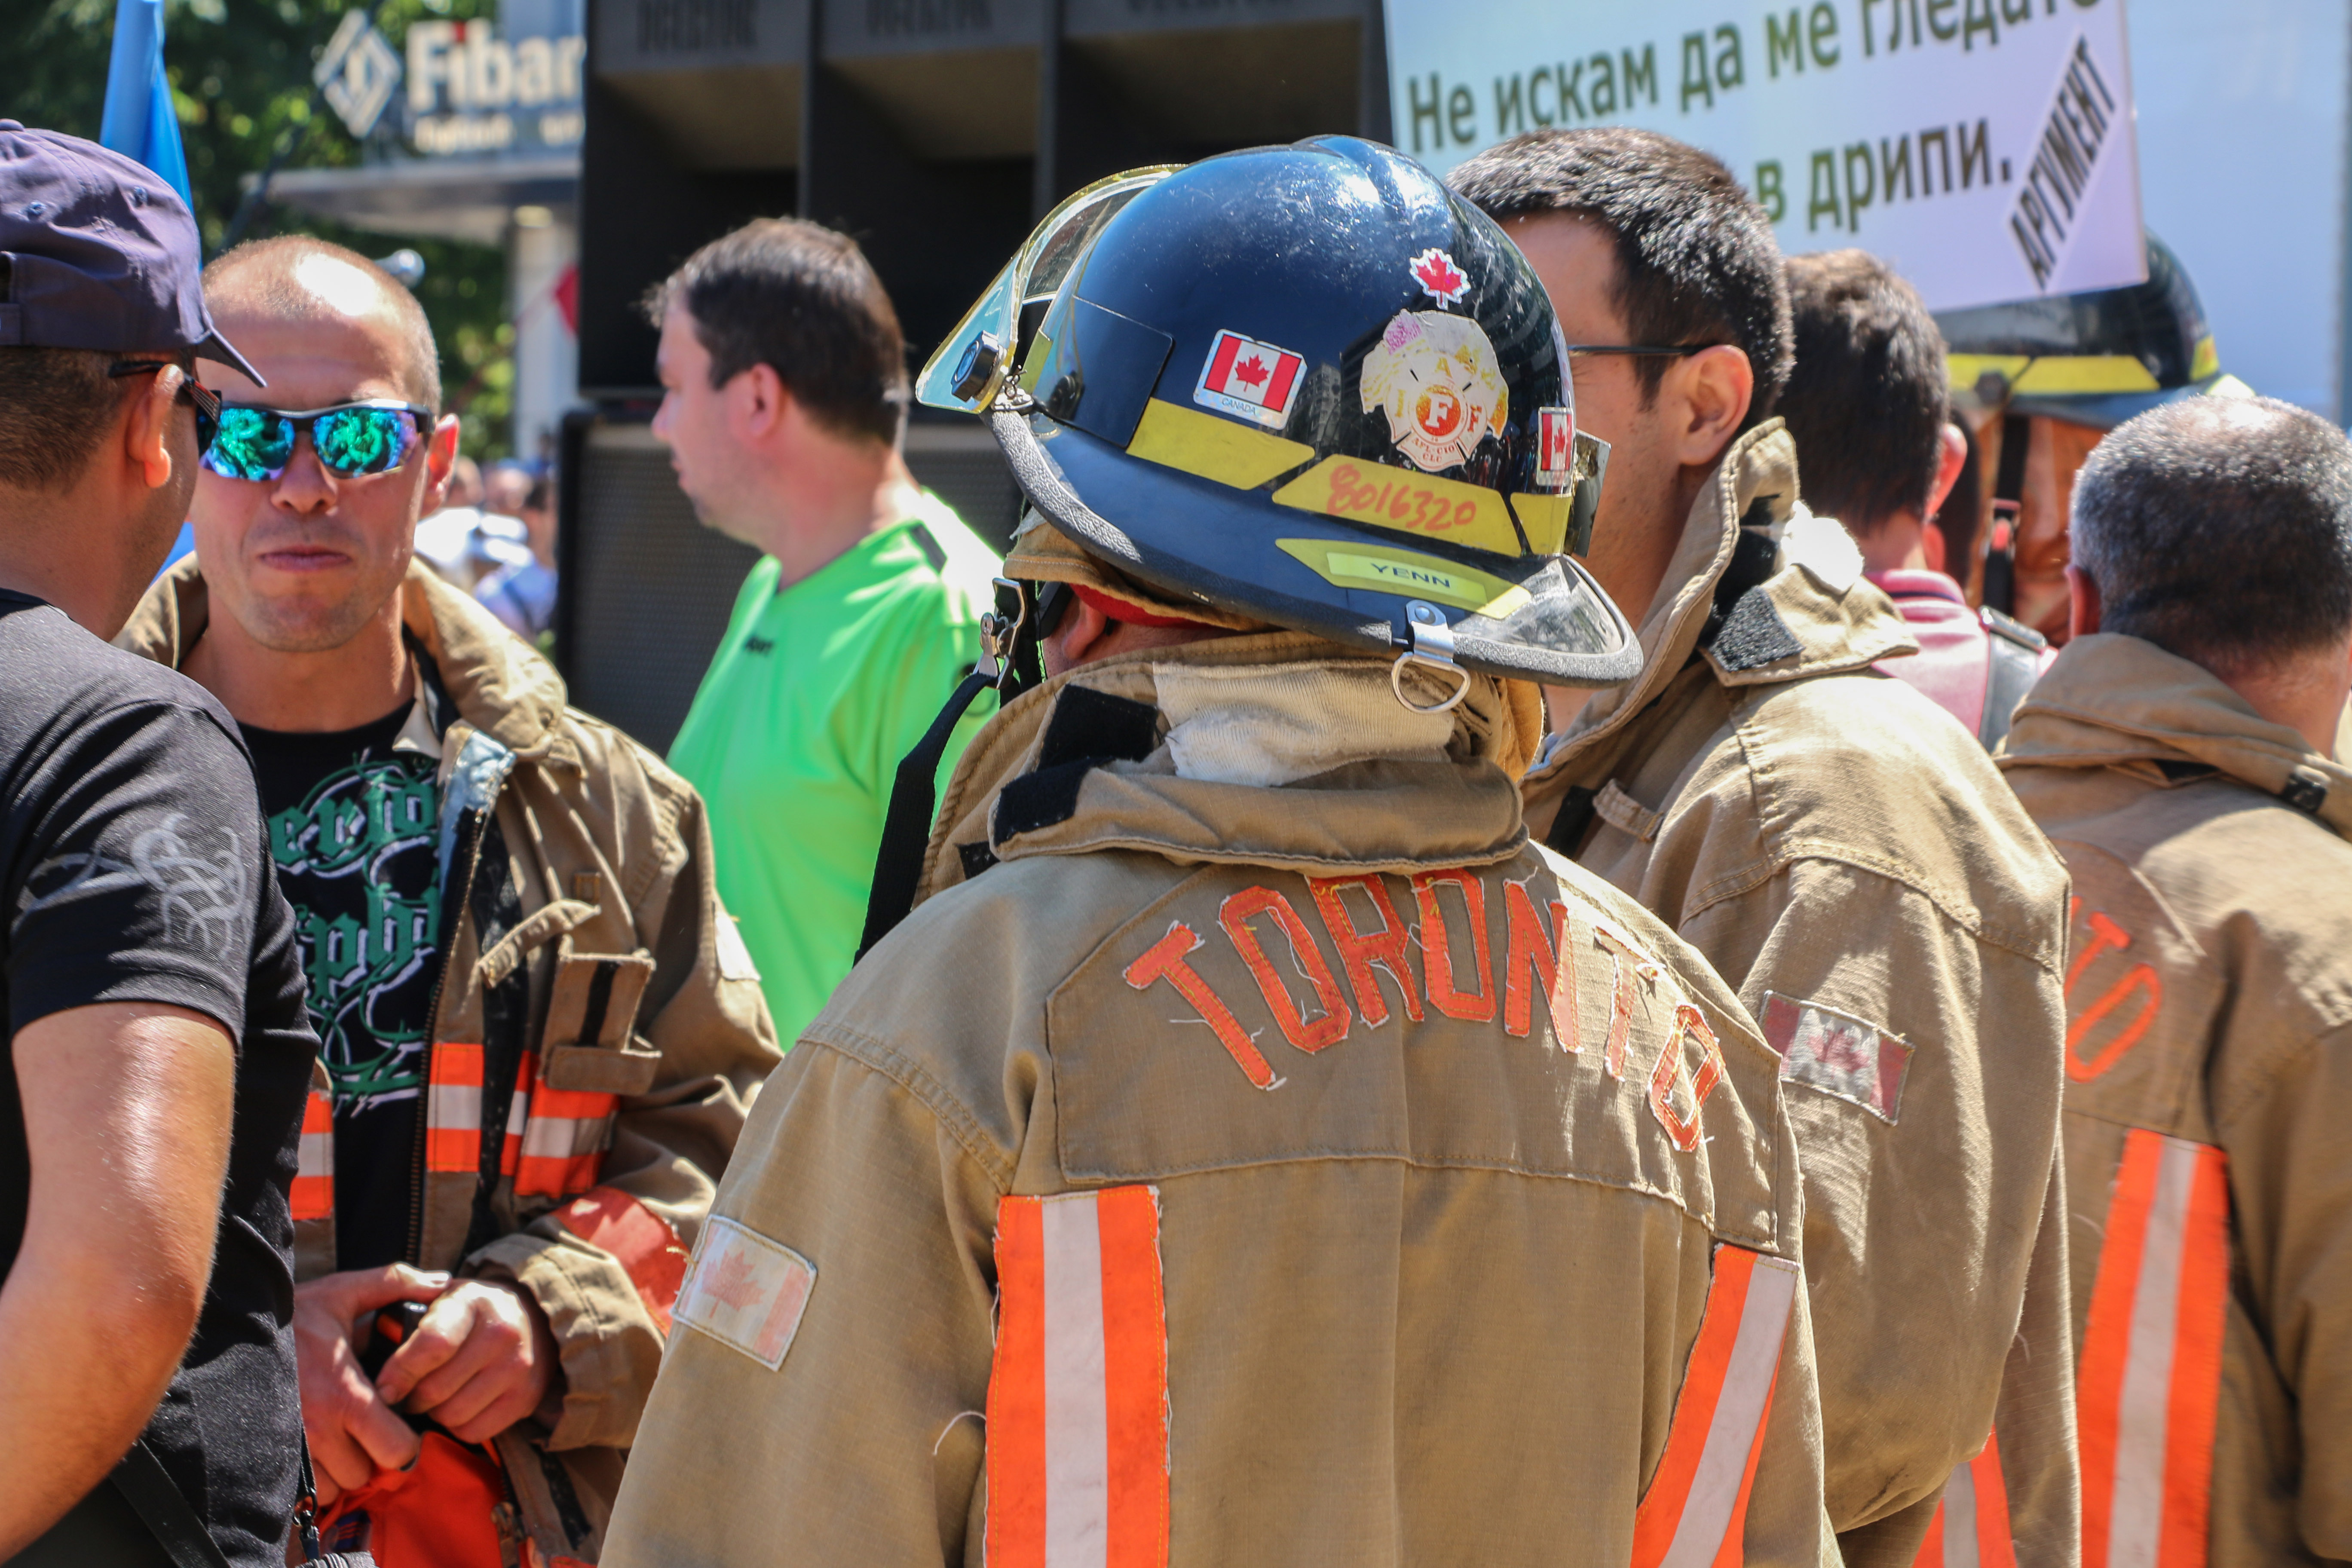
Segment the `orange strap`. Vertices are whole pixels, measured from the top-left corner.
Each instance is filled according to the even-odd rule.
[[[1708,1298],[1677,1396],[1664,1453],[1636,1510],[1633,1568],[1732,1568],[1743,1561],[1745,1512],[1763,1442],[1785,1335],[1801,1278],[1799,1267],[1787,1260],[1726,1245],[1716,1247]]]
[[[1914,1568],[2017,1568],[2005,1489],[1995,1434],[1989,1436],[1984,1450],[1949,1476]]]
[[[2084,1568],[2201,1568],[2207,1560],[2209,1510],[2229,1271],[2228,1158],[2220,1149],[2137,1128],[2127,1133],[2112,1199],[2078,1366],[2078,1415]]]
[[[1156,1188],[1134,1185],[1045,1197],[1007,1197],[1000,1203],[995,1248],[1001,1304],[988,1399],[986,1558],[993,1568],[1166,1568],[1169,1547],[1167,1349]]]
[[[555,1218],[566,1231],[613,1255],[621,1263],[648,1312],[664,1334],[669,1333],[673,1311],[690,1257],[671,1224],[636,1198],[612,1187],[599,1186],[555,1210]]]
[[[298,1166],[290,1194],[291,1218],[299,1222],[331,1217],[334,1212],[334,1136],[331,1097],[327,1093],[313,1088],[307,1096],[298,1145]]]

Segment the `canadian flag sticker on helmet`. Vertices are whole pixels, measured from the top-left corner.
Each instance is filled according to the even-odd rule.
[[[1447,252],[1433,247],[1417,254],[1409,264],[1409,271],[1423,290],[1442,306],[1457,305],[1467,291],[1469,280]]]
[[[1387,414],[1391,443],[1409,461],[1424,471],[1435,472],[1467,462],[1484,439],[1507,420],[1507,394],[1490,340],[1474,320],[1432,311],[1403,311],[1393,317],[1361,364],[1361,403],[1366,414],[1381,408]]]
[[[1538,448],[1537,482],[1539,488],[1565,489],[1572,482],[1575,426],[1572,411],[1566,407],[1544,407],[1538,410]]]
[[[1277,430],[1286,421],[1303,374],[1303,356],[1227,330],[1217,332],[1193,397],[1198,404]]]

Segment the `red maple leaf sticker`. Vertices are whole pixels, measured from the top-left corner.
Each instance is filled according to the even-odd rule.
[[[1254,387],[1264,382],[1266,378],[1268,372],[1262,359],[1255,355],[1236,364],[1233,373],[1234,379]]]
[[[1436,248],[1431,248],[1415,257],[1409,265],[1410,273],[1427,293],[1440,304],[1456,304],[1466,291],[1468,280],[1448,254]]]
[[[719,1260],[704,1289],[711,1298],[737,1312],[763,1305],[768,1292],[755,1279],[753,1265],[739,1247],[729,1250]]]

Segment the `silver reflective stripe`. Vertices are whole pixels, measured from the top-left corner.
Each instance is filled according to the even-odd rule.
[[[1046,1568],[1104,1568],[1108,1554],[1108,1440],[1100,1237],[1097,1200],[1089,1194],[1052,1199],[1041,1205],[1044,1264],[1044,1394]]]
[[[2168,1418],[2187,1218],[2199,1162],[2199,1145],[2165,1137],[2140,1259],[2119,1402],[2107,1568],[2157,1568],[2164,1522]]]
[[[1705,1443],[1674,1536],[1659,1568],[1710,1568],[1733,1522],[1755,1437],[1766,1415],[1800,1273],[1796,1264],[1761,1255],[1755,1259],[1738,1331]]]
[[[1972,1466],[1965,1463],[1955,1469],[1948,1480],[1943,1495],[1942,1529],[1945,1568],[1980,1568],[1978,1531],[1978,1501]]]

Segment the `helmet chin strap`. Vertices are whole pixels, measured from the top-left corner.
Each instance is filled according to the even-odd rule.
[[[1000,709],[1044,682],[1040,647],[1043,637],[1050,636],[1074,596],[1067,584],[1051,582],[1034,594],[1029,584],[1001,577],[994,580],[995,607],[982,617],[982,653],[974,668],[959,685],[937,718],[897,768],[869,893],[869,905],[856,956],[858,961],[909,913],[918,891],[936,806],[936,773],[955,729],[979,694],[992,688],[998,692]]]

